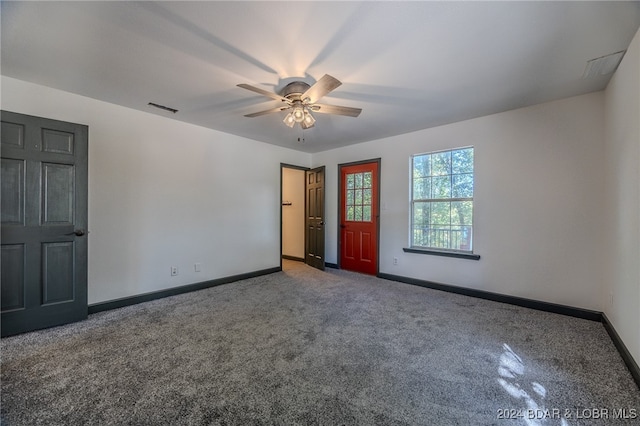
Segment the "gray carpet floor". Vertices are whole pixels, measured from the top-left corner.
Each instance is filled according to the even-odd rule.
[[[502,424],[543,425],[640,425],[640,392],[602,325],[598,323],[399,283],[338,270],[317,271],[302,264],[286,261],[282,272],[93,315],[82,322],[1,340],[1,423],[9,425],[102,425],[208,424],[231,425],[479,425]]]

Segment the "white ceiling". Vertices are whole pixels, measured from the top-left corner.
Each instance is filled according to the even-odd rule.
[[[299,2],[2,2],[1,73],[5,75],[257,140],[312,153],[603,89],[611,76],[582,79],[587,60],[626,49],[640,25],[640,2]],[[302,132],[298,125],[292,130],[282,123],[284,112],[246,119],[245,114],[278,106],[278,102],[235,86],[241,82],[276,91],[296,78],[311,84],[327,73],[342,81],[342,85],[322,99],[322,103],[362,108],[359,118],[316,114],[316,127]],[[180,109],[176,115],[149,107],[148,101]]]

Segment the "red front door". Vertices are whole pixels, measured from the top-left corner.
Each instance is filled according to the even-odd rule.
[[[378,250],[378,191],[379,161],[340,166],[340,210],[340,268],[373,275],[377,274]]]

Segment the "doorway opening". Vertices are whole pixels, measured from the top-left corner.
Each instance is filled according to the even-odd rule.
[[[281,163],[281,268],[283,258],[303,262],[318,269],[324,270],[325,265],[324,190],[325,167],[321,166],[313,169]]]
[[[303,262],[305,261],[305,175],[308,168],[285,164],[281,164],[281,258],[286,259]]]

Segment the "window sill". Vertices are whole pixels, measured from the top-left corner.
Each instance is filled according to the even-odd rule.
[[[465,253],[444,251],[440,251],[427,249],[409,248],[403,248],[403,251],[409,253],[441,256],[448,257],[459,258],[473,260],[479,260],[481,255],[470,253]]]

